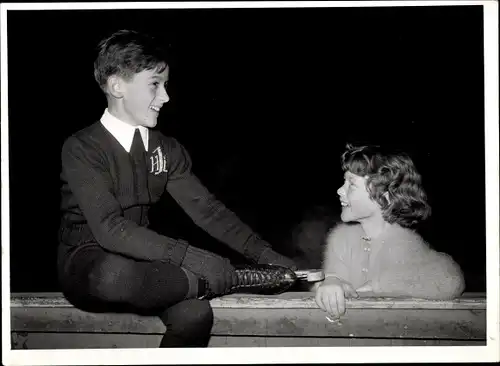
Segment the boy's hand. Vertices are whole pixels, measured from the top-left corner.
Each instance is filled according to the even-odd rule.
[[[320,284],[317,287],[315,300],[319,307],[334,318],[339,318],[340,316],[345,314],[345,298],[350,298],[352,297],[357,298],[359,296],[352,286],[348,283],[333,277],[329,277]]]
[[[222,295],[233,285],[232,281],[235,270],[228,259],[222,257],[211,252],[200,249],[192,246],[188,246],[185,257],[181,265],[183,267],[197,275],[206,279],[210,288],[210,291],[215,295]]]
[[[280,254],[276,252],[270,248],[266,248],[262,253],[259,259],[258,264],[269,264],[280,265],[289,268],[293,270],[297,270],[298,268],[295,262],[291,259]]]

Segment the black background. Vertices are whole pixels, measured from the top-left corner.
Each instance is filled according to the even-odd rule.
[[[11,280],[11,291],[57,291],[55,260],[59,214],[60,150],[65,137],[97,120],[107,105],[93,77],[94,48],[101,39],[117,29],[130,28],[158,35],[170,46],[172,56],[169,89],[171,100],[160,113],[159,128],[166,134],[176,137],[190,151],[195,171],[211,191],[280,251],[293,255],[294,229],[317,230],[303,221],[308,214],[311,222],[333,222],[340,211],[336,191],[343,179],[338,160],[347,142],[392,145],[410,152],[422,174],[434,215],[420,231],[436,249],[451,254],[465,271],[468,291],[485,291],[485,212],[483,35],[481,6],[362,8],[175,10],[8,11],[8,36]],[[203,247],[229,255],[220,244],[193,226],[183,212],[166,197],[152,215],[165,233],[188,237]]]

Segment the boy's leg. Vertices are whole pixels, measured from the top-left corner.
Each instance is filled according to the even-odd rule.
[[[151,313],[164,309],[185,299],[189,290],[189,281],[184,271],[179,267],[167,263],[139,261],[105,251],[99,245],[93,245],[79,250],[72,256],[62,279],[66,292],[70,298],[81,306],[95,312],[104,311],[112,304],[117,308],[129,308],[141,313]]]
[[[160,347],[202,347],[207,346],[213,322],[213,314],[209,302],[187,297],[195,297],[190,290],[189,280],[186,272],[180,267],[158,261],[152,262],[137,261],[107,252],[96,244],[78,251],[73,257],[61,279],[64,292],[69,301],[82,310],[93,312],[126,312],[144,315],[155,315],[160,317],[168,328]]]
[[[167,327],[167,331],[160,344],[160,348],[187,347],[207,347],[210,339],[211,332],[213,325],[213,313],[209,300],[188,299],[174,305],[166,310],[161,316],[162,320]]]

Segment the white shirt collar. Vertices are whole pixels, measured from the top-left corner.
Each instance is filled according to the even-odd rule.
[[[134,135],[136,128],[139,128],[146,151],[148,151],[149,129],[143,126],[133,126],[126,123],[117,118],[109,113],[108,109],[106,108],[100,120],[103,126],[114,136],[127,152],[130,152],[131,147]]]

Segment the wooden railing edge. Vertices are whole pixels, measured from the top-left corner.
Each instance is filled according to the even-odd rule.
[[[346,308],[357,309],[371,308],[376,309],[458,309],[480,310],[486,309],[486,293],[464,293],[462,296],[453,300],[432,300],[409,298],[384,298],[368,297],[346,300]],[[310,292],[288,292],[280,295],[265,295],[237,294],[227,295],[223,297],[212,299],[211,304],[213,308],[292,308],[318,308],[314,298],[314,293]],[[11,293],[11,308],[18,307],[74,307],[64,297],[62,293],[58,292],[44,293]]]

